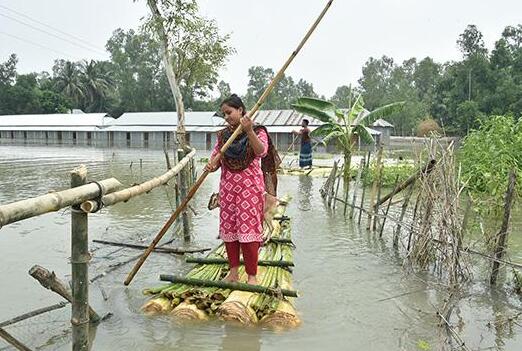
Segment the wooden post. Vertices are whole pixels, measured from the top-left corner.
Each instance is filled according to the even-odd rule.
[[[417,196],[413,212],[412,221],[412,226],[411,226],[408,238],[407,251],[409,253],[411,246],[411,242],[412,236],[414,231],[415,221],[417,218],[418,207],[419,207],[421,197],[421,193],[420,192]]]
[[[494,254],[496,261],[493,262],[493,267],[490,279],[490,284],[495,285],[497,280],[500,263],[498,260],[502,260],[506,249],[508,233],[508,229],[514,196],[516,181],[516,172],[513,170],[511,170],[509,176],[508,188],[505,195],[504,210],[504,214],[502,223],[500,231],[497,235],[496,242],[496,246]]]
[[[393,240],[393,247],[397,249],[398,247],[398,242],[400,235],[403,219],[407,209],[410,200],[414,190],[414,186],[415,182],[411,183],[410,188],[408,192],[405,197],[404,201],[401,207],[401,212],[396,230],[395,229]]]
[[[371,191],[370,196],[370,204],[368,217],[367,230],[371,229],[372,221],[372,211],[374,210],[376,193],[377,193],[378,180],[380,171],[380,165],[382,157],[382,154],[383,150],[382,145],[379,145],[377,152],[376,161],[376,177],[373,182]]]
[[[88,217],[87,213],[83,212],[78,205],[71,206],[71,255],[72,277],[72,317],[71,319],[72,329],[73,351],[89,349],[89,330],[88,277],[88,263],[90,260],[90,254],[88,250]],[[71,186],[72,188],[86,184],[87,174],[87,168],[83,165],[71,172]]]
[[[343,173],[343,169],[344,165],[343,165],[340,170],[339,174],[337,177],[337,184],[335,192],[335,195],[331,194],[334,196],[333,207],[335,210],[337,200],[336,200],[337,198],[340,184],[342,175]],[[333,192],[333,189],[332,190]]]
[[[337,174],[338,167],[336,165],[333,170],[332,169],[333,174],[331,183],[329,185],[327,191],[327,197],[328,207],[332,207],[332,201],[334,197],[335,193],[334,194],[335,182],[338,172]]]
[[[179,173],[179,191],[180,199],[183,199],[187,197],[188,189],[188,163]],[[190,235],[190,219],[188,211],[185,209],[182,213],[182,218],[183,236],[185,242],[190,242],[191,238]],[[185,157],[186,153],[184,149],[178,149],[178,160],[182,160]]]
[[[363,183],[362,190],[361,199],[360,203],[360,207],[358,217],[358,223],[360,226],[361,220],[361,218],[363,210],[364,203],[366,191],[366,188]]]
[[[350,218],[353,219],[354,210],[356,205],[357,189],[359,185],[361,180],[362,172],[365,166],[365,161],[364,157],[360,160],[360,164],[357,175],[355,184],[353,190],[352,206],[350,214]],[[346,210],[347,206],[345,202],[344,212],[344,215],[346,215]],[[346,194],[346,196],[345,200],[347,203],[348,199],[348,194]]]
[[[384,216],[382,224],[380,228],[380,232],[379,237],[382,238],[385,225],[386,221],[392,201],[392,198],[390,198],[390,200],[388,203]],[[398,174],[396,175],[395,186],[398,184],[399,175]]]
[[[374,206],[373,211],[374,216],[373,219],[373,223],[372,230],[374,231],[377,229],[379,217],[378,214],[379,206],[379,202],[381,197],[382,183],[382,177],[383,167],[381,163],[378,172],[377,195],[377,200]]]

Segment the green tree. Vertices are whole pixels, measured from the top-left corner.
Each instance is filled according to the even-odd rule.
[[[297,85],[293,78],[289,76],[283,75],[283,76],[266,100],[263,106],[266,109],[286,109],[291,108],[292,104],[301,96],[317,97],[312,84],[300,78]],[[253,66],[248,69],[249,79],[249,83],[247,88],[247,92],[244,98],[246,106],[253,106],[273,79],[275,74],[273,69],[260,66]]]
[[[0,63],[0,86],[8,86],[13,84],[16,76],[16,67],[18,60],[17,56],[15,54],[11,54],[5,63]]]
[[[350,86],[342,85],[344,86],[339,86],[336,90],[334,94],[329,100],[330,102],[334,104],[340,108],[348,108],[351,104],[352,94],[352,90],[351,86]]]
[[[112,73],[109,62],[90,60],[89,62],[85,61],[80,64],[82,87],[85,92],[85,105],[84,105],[86,112],[100,112],[110,110],[111,92],[113,91],[115,86]]]
[[[80,69],[78,64],[74,62],[62,60],[57,60],[53,67],[53,71],[56,89],[70,100],[73,108],[84,108],[84,100],[87,93],[83,84]]]
[[[487,54],[487,50],[485,47],[482,34],[475,25],[468,25],[464,32],[458,37],[457,44],[460,50],[463,54],[466,59],[474,55],[481,55],[483,56]]]

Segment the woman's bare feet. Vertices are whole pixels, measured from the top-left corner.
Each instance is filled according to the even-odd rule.
[[[256,276],[254,275],[248,275],[248,278],[247,283],[251,285],[258,285]]]
[[[226,276],[223,280],[227,282],[237,282],[239,279],[238,271],[238,267],[234,267],[232,268],[231,268]]]

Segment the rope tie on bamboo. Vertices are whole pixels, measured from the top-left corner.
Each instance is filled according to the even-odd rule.
[[[96,206],[95,210],[90,213],[96,213],[102,209],[103,205],[102,196],[103,198],[103,188],[99,182],[95,181],[92,181],[88,183],[93,183],[97,185],[99,190],[98,195],[93,201],[95,201],[97,206]]]
[[[72,318],[71,320],[71,324],[75,326],[78,326],[86,324],[90,322],[89,316],[88,318],[87,318],[82,321],[77,320],[76,318]]]

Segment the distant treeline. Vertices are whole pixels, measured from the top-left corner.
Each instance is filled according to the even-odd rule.
[[[404,110],[388,118],[395,126],[395,134],[412,135],[421,121],[433,118],[449,135],[464,135],[492,115],[512,115],[518,119],[522,113],[522,25],[506,27],[490,53],[485,47],[482,35],[475,25],[469,25],[457,39],[457,44],[462,54],[462,61],[439,63],[428,57],[422,59],[412,58],[398,64],[391,57],[369,58],[362,69],[362,76],[352,90],[361,94],[369,110],[396,101],[407,101]],[[16,71],[17,58],[14,53],[0,65],[0,114],[33,114],[65,112],[73,107],[88,112],[108,112],[117,116],[123,112],[175,110],[167,79],[162,68],[160,52],[157,43],[146,29],[125,31],[117,29],[105,45],[111,57],[109,61],[92,61],[73,62],[60,59],[56,60],[51,72],[20,74]],[[212,22],[205,37],[197,40],[200,45],[188,45],[177,49],[175,69],[179,76],[186,109],[195,110],[216,110],[220,100],[231,93],[228,83],[218,80],[218,72],[235,50],[228,45],[228,35],[221,36]],[[317,96],[312,84],[304,80],[285,76],[264,105],[264,109],[288,109],[299,96]],[[248,70],[249,84],[243,96],[248,107],[252,106],[274,75],[274,69],[255,66]],[[348,106],[350,99],[348,86],[339,86],[330,100],[340,107]],[[187,38],[187,43],[192,43],[195,39]],[[206,56],[197,55],[204,51]]]

